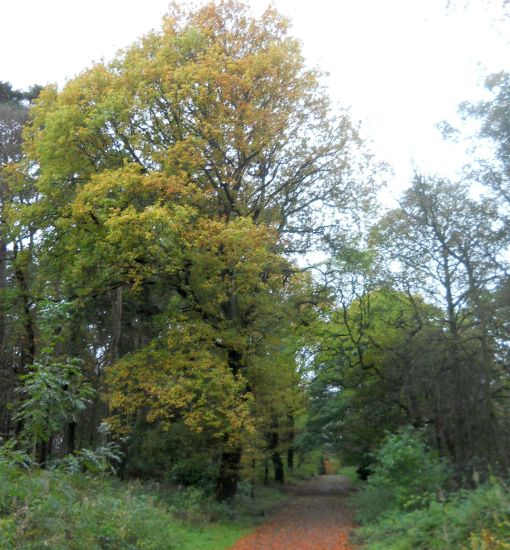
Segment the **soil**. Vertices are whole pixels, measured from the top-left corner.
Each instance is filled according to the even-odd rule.
[[[352,527],[352,515],[346,499],[353,490],[349,481],[345,476],[331,475],[323,475],[308,481],[297,484],[286,489],[290,497],[285,505],[275,513],[271,520],[257,528],[255,532],[238,541],[230,550],[354,550],[348,540]]]

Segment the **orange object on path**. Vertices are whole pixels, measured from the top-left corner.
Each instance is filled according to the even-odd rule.
[[[256,529],[254,533],[243,538],[234,545],[231,550],[350,550],[354,549],[348,542],[349,534],[352,529],[352,517],[346,501],[351,490],[351,486],[348,479],[343,476],[325,475],[287,489],[291,496],[289,502],[276,513],[271,520]]]

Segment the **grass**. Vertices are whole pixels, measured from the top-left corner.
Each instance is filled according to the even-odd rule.
[[[198,528],[187,526],[179,526],[174,532],[174,537],[178,540],[179,544],[176,548],[182,548],[182,550],[221,550],[229,548],[240,538],[251,531],[251,529],[233,524],[211,524],[206,527]]]

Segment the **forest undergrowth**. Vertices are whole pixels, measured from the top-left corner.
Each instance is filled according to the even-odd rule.
[[[284,501],[285,497],[279,489],[262,486],[256,488],[255,498],[241,490],[231,504],[219,503],[199,489],[191,487],[185,488],[151,482],[145,483],[139,481],[123,482],[111,476],[64,472],[60,470],[24,470],[17,466],[0,463],[0,549],[41,550],[49,548],[57,550],[141,549],[156,550],[221,550],[229,548],[238,539],[248,533],[269,515],[273,509]]]

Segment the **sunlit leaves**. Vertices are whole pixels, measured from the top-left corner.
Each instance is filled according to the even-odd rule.
[[[126,426],[126,416],[133,418],[144,410],[147,422],[159,422],[168,429],[175,421],[182,419],[189,428],[198,432],[207,431],[217,438],[228,439],[230,444],[239,443],[240,438],[250,430],[249,412],[250,396],[243,391],[246,383],[242,376],[235,376],[229,368],[226,350],[220,345],[219,336],[207,324],[181,319],[169,332],[165,345],[155,345],[123,359],[108,371],[108,382],[111,388],[110,404],[114,413],[111,423],[117,429]]]

